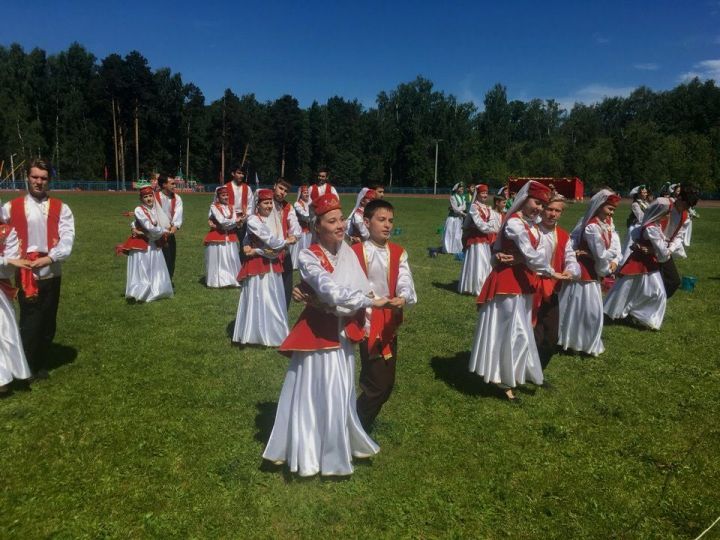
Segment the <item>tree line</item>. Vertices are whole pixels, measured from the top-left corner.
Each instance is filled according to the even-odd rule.
[[[2,177],[9,176],[9,156],[15,154],[15,164],[38,155],[51,158],[60,179],[134,180],[155,171],[183,174],[209,184],[228,176],[231,165],[243,160],[266,183],[281,174],[294,183],[309,180],[320,166],[329,166],[334,183],[347,186],[373,182],[417,187],[433,185],[436,149],[439,185],[482,180],[500,184],[509,176],[580,176],[589,187],[607,185],[624,190],[641,182],[656,186],[668,181],[694,182],[706,191],[720,191],[720,89],[714,82],[695,79],[664,92],[640,86],[627,97],[609,97],[594,105],[576,104],[568,112],[556,100],[508,100],[506,88],[499,83],[486,92],[482,108],[435,89],[431,81],[421,77],[378,94],[374,106],[366,109],[359,101],[336,96],[303,109],[291,94],[263,103],[252,94],[238,96],[229,88],[220,99],[207,104],[201,89],[168,68],[152,70],[142,53],[111,54],[101,61],[77,42],[58,54],[49,55],[38,47],[27,53],[20,45],[0,46],[0,160],[5,160]]]

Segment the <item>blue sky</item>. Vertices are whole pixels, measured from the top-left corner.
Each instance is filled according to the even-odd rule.
[[[592,2],[515,1],[493,2],[257,2],[178,1],[174,2],[79,2],[17,1],[3,8],[0,44],[20,43],[27,51],[37,46],[51,53],[65,49],[72,41],[79,41],[100,59],[115,51],[123,55],[135,48],[148,58],[152,68],[169,67],[200,87],[209,101],[217,99],[228,86],[237,94],[255,93],[259,100],[271,100],[289,92],[304,106],[338,95],[372,106],[379,90],[389,91],[421,74],[434,82],[435,88],[481,105],[484,93],[498,81],[506,86],[510,99],[555,98],[565,105],[575,101],[594,102],[606,95],[625,95],[641,84],[656,90],[670,89],[691,75],[720,80],[720,0]]]

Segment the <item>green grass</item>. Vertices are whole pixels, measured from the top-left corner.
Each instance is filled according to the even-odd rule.
[[[474,300],[447,290],[460,274],[460,263],[448,255],[430,259],[425,248],[439,245],[447,202],[438,200],[395,198],[400,242],[408,249],[419,298],[401,330],[397,385],[373,432],[382,452],[369,463],[359,463],[349,481],[304,480],[259,469],[288,360],[272,350],[232,348],[227,333],[237,308],[238,290],[206,290],[200,283],[208,197],[186,196],[186,226],[179,236],[175,299],[130,306],[123,299],[126,258],[113,256],[113,247],[127,235],[127,220],[120,213],[133,207],[136,199],[129,195],[65,194],[76,216],[77,237],[74,253],[65,266],[55,367],[50,379],[0,401],[0,538],[192,537],[284,537],[694,538],[717,517],[720,486],[720,403],[718,391],[720,380],[720,248],[715,238],[720,226],[720,210],[701,209],[688,259],[679,263],[680,271],[699,277],[695,293],[680,291],[670,300],[663,329],[656,333],[618,325],[605,328],[606,353],[598,358],[556,355],[546,373],[556,387],[554,392],[525,388],[522,407],[508,405],[466,368],[476,320]],[[568,227],[583,208],[575,205],[562,219]],[[289,318],[294,322],[300,309],[294,304]],[[621,208],[617,222],[623,223],[628,208]]]

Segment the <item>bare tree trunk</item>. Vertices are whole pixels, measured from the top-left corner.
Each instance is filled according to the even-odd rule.
[[[118,152],[117,123],[116,122],[115,99],[113,95],[112,100],[112,109],[113,131],[114,162],[115,169],[116,189],[119,187],[119,175]]]
[[[138,107],[138,103],[136,99],[134,114],[134,120],[135,142],[135,177],[138,181],[140,177],[139,170],[139,128]]]
[[[226,125],[226,115],[225,98],[223,95],[223,111],[222,134],[221,157],[221,162],[220,183],[223,183],[225,179],[225,147]]]
[[[123,191],[126,187],[125,184],[126,180],[125,167],[125,148],[124,135],[123,128],[121,120],[118,124],[118,133],[119,141],[118,148],[120,167],[120,177],[123,184]],[[120,105],[117,101],[117,110],[118,118],[121,118],[121,114]]]

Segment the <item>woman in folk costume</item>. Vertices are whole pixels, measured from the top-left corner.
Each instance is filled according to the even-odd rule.
[[[659,264],[667,261],[671,258],[670,243],[665,236],[662,226],[662,221],[672,210],[672,202],[667,198],[659,197],[645,211],[641,226],[634,230],[629,255],[618,272],[619,277],[605,299],[604,312],[612,319],[631,317],[646,327],[657,330],[661,327],[665,312],[667,299]]]
[[[571,233],[571,238],[577,257],[581,272],[580,279],[564,285],[559,294],[560,310],[559,344],[564,350],[571,349],[598,357],[604,350],[602,339],[603,317],[603,301],[600,281],[615,272],[621,257],[620,242],[612,221],[612,217],[621,197],[610,190],[604,189],[593,196],[585,213]]]
[[[139,194],[142,204],[135,208],[134,215],[133,230],[137,232],[115,250],[128,256],[127,269],[127,278],[125,295],[127,299],[143,302],[149,302],[163,298],[173,298],[173,290],[167,267],[162,250],[170,225],[166,214],[155,202],[154,193],[151,186],[141,187]]]
[[[478,318],[469,365],[469,370],[483,377],[486,382],[495,384],[504,390],[506,397],[512,401],[517,400],[512,390],[516,385],[525,383],[526,378],[538,385],[543,384],[543,374],[533,333],[532,322],[533,297],[537,286],[537,273],[565,280],[564,275],[555,272],[538,249],[541,235],[535,223],[544,203],[548,202],[549,188],[537,182],[529,181],[518,193],[499,231],[494,247],[494,251],[513,256],[513,264],[507,264],[502,257],[486,280],[477,300],[479,305]]]
[[[640,185],[633,188],[629,193],[629,195],[634,198],[631,204],[631,211],[627,220],[627,224],[628,232],[624,249],[625,256],[628,256],[627,249],[631,243],[631,237],[634,230],[640,226],[643,220],[643,215],[650,203],[648,200],[648,191],[645,185]]]
[[[541,213],[541,220],[538,226],[542,235],[539,248],[548,264],[552,267],[555,272],[563,274],[569,279],[578,279],[580,275],[580,270],[572,244],[569,233],[557,224],[565,208],[565,197],[556,193],[545,206]],[[559,307],[558,294],[563,283],[548,276],[539,276],[539,286],[535,295],[533,319],[534,334],[542,366],[544,370],[558,347]]]
[[[26,359],[14,311],[13,302],[17,295],[17,290],[11,284],[11,280],[15,275],[17,270],[32,271],[29,261],[20,258],[19,244],[17,234],[11,226],[4,224],[0,224],[0,394],[7,392],[13,379],[31,379],[32,374]]]
[[[288,334],[288,325],[284,286],[282,280],[284,248],[297,240],[291,235],[286,239],[274,235],[266,222],[273,209],[273,190],[261,189],[256,191],[256,212],[246,219],[247,230],[243,249],[245,258],[238,277],[242,287],[233,334],[232,341],[243,344],[258,344],[268,346],[279,346]]]
[[[351,244],[365,241],[369,239],[370,235],[364,221],[364,209],[368,202],[377,198],[376,192],[372,189],[364,187],[359,192],[356,199],[356,204],[349,216],[346,223],[346,234],[350,240]]]
[[[353,472],[352,457],[367,458],[377,453],[379,448],[363,429],[356,411],[354,368],[354,343],[363,340],[365,311],[368,307],[385,307],[388,298],[371,298],[369,283],[354,252],[344,241],[345,227],[339,200],[329,193],[313,200],[315,220],[313,227],[315,243],[301,252],[299,269],[302,280],[301,289],[312,292],[316,300],[307,304],[298,321],[279,350],[292,357],[280,395],[274,427],[262,457],[276,464],[287,463],[290,471],[301,476],[324,475],[348,475]]]
[[[462,183],[456,183],[452,189],[452,194],[450,197],[450,202],[449,213],[445,223],[443,241],[443,252],[453,254],[462,252],[463,247],[462,242],[462,227],[464,219],[466,215],[466,201],[464,197],[464,187]]]
[[[290,247],[290,252],[294,269],[298,269],[298,259],[300,251],[309,247],[311,243],[312,235],[310,228],[310,194],[308,184],[304,184],[299,187],[296,201],[293,206],[301,229],[301,233],[296,244]]]
[[[463,294],[471,294],[475,296],[479,294],[483,284],[492,269],[491,262],[491,246],[500,227],[501,220],[486,204],[488,197],[488,186],[484,184],[477,184],[474,199],[464,220],[463,242],[465,247],[465,256],[459,282],[458,291]]]
[[[236,215],[234,208],[229,205],[228,187],[220,186],[215,191],[215,198],[209,209],[208,219],[212,226],[204,239],[205,251],[206,286],[210,288],[235,287],[239,286],[237,279],[241,266],[238,248],[237,228],[241,223],[241,216]]]

